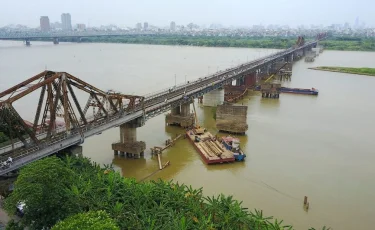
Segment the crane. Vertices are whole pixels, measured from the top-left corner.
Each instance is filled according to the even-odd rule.
[[[194,100],[192,104],[193,104],[194,113],[195,121],[195,127],[194,127],[196,135],[197,134],[203,134],[205,130],[205,129],[200,127],[199,125],[197,116],[195,107]]]

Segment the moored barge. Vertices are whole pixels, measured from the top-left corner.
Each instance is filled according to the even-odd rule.
[[[224,145],[217,140],[217,138],[213,136],[210,132],[206,131],[202,133],[196,131],[196,129],[191,129],[186,132],[188,138],[200,155],[203,161],[207,164],[213,164],[229,162],[234,162],[235,158],[233,153],[224,147]]]
[[[309,89],[293,88],[281,87],[280,90],[280,92],[285,93],[303,94],[312,95],[318,95],[319,91],[317,89],[313,88]]]

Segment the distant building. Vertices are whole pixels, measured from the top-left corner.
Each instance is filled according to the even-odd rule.
[[[86,25],[84,24],[77,24],[77,30],[84,31],[82,30],[86,30]]]
[[[40,19],[40,27],[41,31],[45,32],[50,31],[50,24],[49,17],[47,16],[41,16]]]
[[[136,25],[136,29],[139,30],[143,29],[142,28],[142,24],[141,23],[137,23]]]
[[[72,30],[71,19],[71,15],[68,13],[63,13],[61,16],[62,29],[68,31]]]
[[[170,24],[170,29],[171,31],[175,31],[176,29],[176,24],[173,20]]]
[[[143,28],[144,30],[148,30],[148,22],[144,22],[144,27]]]
[[[51,30],[52,29],[53,29],[57,30],[62,29],[62,24],[59,22],[53,22],[55,23],[50,23]]]

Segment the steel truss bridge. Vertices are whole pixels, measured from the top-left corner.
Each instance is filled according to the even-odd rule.
[[[0,93],[0,128],[5,129],[12,140],[18,140],[0,149],[0,162],[5,161],[10,155],[13,159],[13,163],[0,169],[0,176],[4,175],[25,165],[71,146],[81,144],[87,138],[136,119],[141,119],[143,122],[182,104],[190,103],[195,99],[209,92],[220,88],[234,81],[252,73],[262,70],[278,62],[289,60],[293,60],[293,55],[317,46],[318,40],[302,44],[298,44],[294,47],[215,73],[184,84],[177,85],[174,89],[169,88],[144,96],[128,95],[110,91],[106,92],[95,87],[66,72],[45,71],[5,91]],[[33,124],[27,124],[11,104],[37,90],[40,95],[38,101]],[[79,102],[77,92],[86,95],[87,101],[83,107]]]

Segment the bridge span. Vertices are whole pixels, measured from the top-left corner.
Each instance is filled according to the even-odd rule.
[[[85,139],[114,127],[120,127],[121,142],[118,151],[125,152],[120,148],[137,149],[142,154],[146,146],[132,146],[136,142],[136,128],[142,126],[148,119],[170,110],[180,107],[182,112],[184,104],[190,106],[193,100],[232,83],[235,80],[245,82],[244,79],[251,77],[259,78],[274,70],[276,65],[282,63],[292,63],[295,59],[316,46],[319,40],[303,44],[299,44],[294,47],[206,76],[193,81],[156,92],[145,96],[127,95],[121,93],[109,91],[105,92],[93,86],[66,72],[45,71],[5,91],[0,93],[0,126],[6,129],[11,140],[18,140],[0,149],[0,162],[5,162],[10,155],[13,159],[13,163],[0,168],[0,177],[27,164],[65,149],[71,146],[83,143]],[[21,98],[26,96],[35,91],[41,92],[33,123],[24,121],[12,104]],[[76,95],[75,91],[80,91],[88,97],[86,105],[82,108]],[[117,147],[112,146],[117,152]]]
[[[138,32],[126,31],[121,32],[115,31],[100,32],[98,31],[86,31],[78,32],[80,31],[68,32],[65,31],[61,32],[24,32],[0,33],[0,40],[19,40],[24,41],[27,46],[31,46],[31,41],[39,40],[43,39],[44,40],[51,40],[55,44],[59,44],[60,39],[73,39],[79,43],[83,38],[94,37],[115,37],[140,35],[141,36],[155,35],[156,33],[148,31],[136,31]]]

